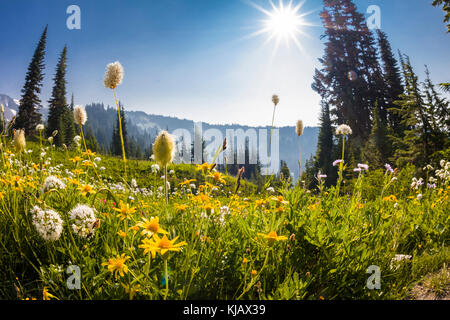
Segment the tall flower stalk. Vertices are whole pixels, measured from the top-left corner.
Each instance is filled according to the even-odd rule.
[[[80,131],[83,142],[84,148],[88,158],[89,162],[92,163],[90,155],[90,153],[88,150],[85,138],[83,127],[87,120],[87,114],[84,107],[80,105],[76,106],[75,106],[73,111],[75,123],[79,125],[80,127]],[[99,176],[97,171],[94,165],[93,169],[98,179],[103,183],[103,181]],[[78,145],[78,142],[75,143]]]
[[[175,151],[175,144],[173,138],[169,133],[165,131],[161,131],[161,132],[155,140],[153,147],[153,153],[155,161],[164,168],[164,188],[166,205],[168,204],[167,167],[173,160]]]
[[[272,101],[274,105],[271,126],[269,139],[268,158],[269,159],[268,164],[267,173],[269,173],[270,164],[271,152],[271,144],[273,128],[274,124],[274,120],[276,108],[279,102],[279,98],[277,95],[273,95],[272,97]]]
[[[296,133],[298,137],[299,153],[299,159],[298,163],[299,167],[299,184],[301,180],[301,149],[300,138],[303,133],[304,127],[303,122],[302,120],[298,120],[296,124]]]
[[[120,108],[115,90],[117,86],[121,84],[123,79],[124,71],[122,65],[117,60],[116,62],[108,64],[104,80],[104,84],[106,88],[112,89],[117,109],[118,114],[119,128],[120,137],[121,141],[122,153],[124,172],[125,181],[127,180],[126,159],[125,149],[123,136],[121,115],[120,112]]]
[[[344,165],[345,145],[346,136],[350,135],[352,134],[352,130],[348,125],[342,124],[341,123],[336,130],[336,134],[338,135],[342,135],[342,151],[341,160],[343,160],[339,162],[339,176],[336,188],[336,196],[338,196],[340,191],[340,186],[343,179],[343,172],[345,168]]]

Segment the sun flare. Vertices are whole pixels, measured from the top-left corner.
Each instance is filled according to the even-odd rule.
[[[265,22],[266,27],[269,32],[271,32],[274,37],[282,37],[280,38],[295,37],[296,33],[298,33],[300,28],[302,24],[302,19],[297,13],[296,8],[285,7],[281,4],[280,8],[276,8],[273,13],[270,14],[268,19]]]
[[[284,42],[287,47],[289,47],[290,43],[294,43],[302,51],[302,47],[299,40],[299,35],[305,35],[302,29],[310,24],[305,21],[304,17],[310,13],[300,13],[300,9],[301,9],[306,0],[294,6],[292,0],[286,5],[283,0],[279,0],[278,6],[271,1],[270,2],[272,8],[271,12],[253,3],[254,7],[267,16],[262,22],[263,25],[261,29],[252,35],[268,34],[266,42],[275,41],[275,50],[277,50],[281,42]]]

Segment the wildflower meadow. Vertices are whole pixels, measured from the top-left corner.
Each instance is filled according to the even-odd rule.
[[[427,274],[438,271],[449,262],[450,161],[442,160],[437,168],[425,167],[426,176],[417,177],[413,165],[394,169],[389,164],[383,169],[371,171],[369,164],[360,164],[355,168],[348,168],[344,161],[334,162],[340,177],[336,186],[324,187],[325,175],[318,175],[318,190],[308,190],[299,183],[290,187],[287,182],[276,190],[268,185],[259,193],[249,184],[216,171],[213,164],[191,165],[172,165],[173,145],[170,134],[163,132],[155,142],[154,161],[127,161],[129,181],[124,179],[123,159],[100,155],[84,148],[83,138],[75,137],[76,147],[72,150],[55,148],[51,140],[33,137],[28,141],[22,132],[17,131],[13,137],[3,137],[0,188],[1,296],[13,299],[320,299],[400,299],[408,296],[413,284]],[[367,285],[369,266],[377,266],[381,273],[381,289],[372,291]],[[352,131],[347,125],[336,129],[344,141]],[[81,106],[74,110],[76,122],[82,126],[84,114]],[[343,172],[353,172],[352,179],[343,192]]]
[[[381,25],[372,26],[352,0],[320,0],[323,10],[315,19],[324,25],[318,46],[325,46],[324,56],[314,65],[292,52],[313,54],[317,47],[300,40],[304,30],[315,25],[306,21],[318,9],[304,10],[310,2],[284,4],[280,1],[249,5],[238,1],[202,1],[209,8],[206,26],[201,10],[171,1],[170,16],[188,15],[181,31],[159,20],[168,14],[163,10],[138,10],[122,25],[129,8],[123,2],[96,8],[108,18],[91,24],[98,1],[63,8],[64,14],[71,14],[63,32],[46,25],[29,64],[20,100],[3,98],[0,112],[0,299],[15,300],[389,300],[450,299],[450,158],[448,82],[435,86],[425,65],[426,80],[420,82],[409,56],[400,51],[397,59]],[[150,112],[172,114],[196,110],[197,119],[212,113],[215,121],[252,121],[261,127],[244,127],[231,139],[222,137],[207,153],[207,139],[194,128],[194,139],[190,140],[190,130],[174,127],[189,120],[168,116],[159,124],[157,115],[125,110],[122,101],[143,102]],[[64,34],[64,46],[58,58],[47,109],[42,108],[41,93],[48,30],[54,39]],[[247,28],[234,21],[259,14],[268,19],[252,36],[230,35]],[[275,41],[273,52],[257,51],[245,41],[262,34],[269,34],[265,44]],[[67,101],[66,63],[74,63],[70,78],[81,102]],[[98,105],[87,108],[85,101],[96,92],[113,106]],[[412,45],[402,33],[400,43],[413,52],[421,33],[412,30]],[[434,49],[429,57],[437,70],[449,60]],[[52,2],[37,19],[52,17],[49,7],[60,8]],[[410,21],[393,9],[389,16],[406,23]],[[318,94],[316,103],[306,94],[305,87]],[[440,35],[434,36],[432,44],[445,45]],[[160,2],[144,1],[141,6],[159,6]],[[415,55],[420,58],[426,55],[423,44]],[[317,125],[313,105],[321,108]],[[298,74],[308,76],[308,84],[301,83]],[[179,132],[189,133],[181,146]],[[234,5],[242,11],[229,18]],[[428,11],[426,23],[436,28]],[[435,1],[429,10],[449,1]],[[252,164],[251,148],[259,151]],[[111,56],[121,60],[107,64]],[[210,125],[209,132],[222,132]],[[278,145],[285,143],[282,156]],[[283,119],[292,126],[279,125]],[[427,9],[414,9],[418,15]]]

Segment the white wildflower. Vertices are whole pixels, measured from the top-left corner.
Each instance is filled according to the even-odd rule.
[[[37,231],[43,239],[50,241],[55,241],[59,239],[63,229],[63,221],[60,216],[56,211],[50,210],[44,210],[37,206],[34,206],[31,211],[32,215],[32,222]]]
[[[72,223],[72,229],[74,233],[83,238],[87,238],[93,236],[95,224],[97,220],[95,214],[94,209],[86,205],[82,204],[79,204],[69,212],[69,217]]]
[[[152,173],[155,173],[160,170],[160,168],[158,164],[153,164],[152,166],[151,164],[151,169]]]
[[[402,261],[409,260],[413,259],[411,255],[397,254],[392,259],[390,263],[390,267],[391,271],[393,268],[394,270],[398,269]]]
[[[65,187],[65,183],[55,176],[48,176],[45,180],[43,186],[43,192],[45,192],[51,189],[64,189]]]
[[[275,191],[273,187],[269,187],[265,190],[270,193],[275,193]]]
[[[338,126],[336,130],[336,134],[346,135],[350,135],[352,134],[352,130],[349,125],[342,124]]]
[[[124,72],[123,68],[120,62],[116,61],[116,62],[108,64],[107,67],[106,73],[104,79],[104,84],[106,88],[114,89],[119,85],[122,83]]]
[[[74,119],[77,124],[81,126],[84,125],[87,120],[87,115],[86,111],[84,107],[80,105],[76,106],[75,105],[73,113],[74,115]]]

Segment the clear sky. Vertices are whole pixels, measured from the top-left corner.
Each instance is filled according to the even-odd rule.
[[[271,95],[279,94],[280,102],[276,117],[276,125],[293,125],[297,119],[303,119],[308,126],[317,125],[320,98],[311,88],[312,78],[319,57],[323,55],[323,41],[319,38],[324,32],[319,16],[323,5],[321,0],[307,0],[298,13],[309,13],[302,19],[309,25],[301,27],[303,34],[297,37],[303,49],[299,50],[291,41],[288,48],[283,42],[275,52],[275,41],[267,42],[268,34],[248,37],[261,29],[266,16],[247,0],[104,0],[0,0],[0,92],[19,99],[27,67],[44,26],[49,25],[45,77],[42,99],[45,105],[49,98],[57,59],[64,45],[68,45],[68,98],[74,92],[76,105],[97,102],[113,105],[112,93],[103,86],[103,77],[106,64],[118,60],[125,68],[124,82],[118,89],[118,96],[127,109],[214,123],[236,123],[252,125],[270,125],[272,113]],[[450,34],[446,34],[442,10],[431,6],[432,0],[354,0],[360,12],[366,12],[368,5],[378,5],[381,9],[381,27],[388,35],[394,49],[399,49],[410,56],[418,74],[423,79],[424,64],[428,64],[435,82],[449,81],[450,59]],[[75,4],[81,8],[81,30],[70,30],[66,28],[67,6]],[[271,6],[268,0],[252,0],[256,4],[270,11]],[[301,1],[293,0],[294,5]]]

